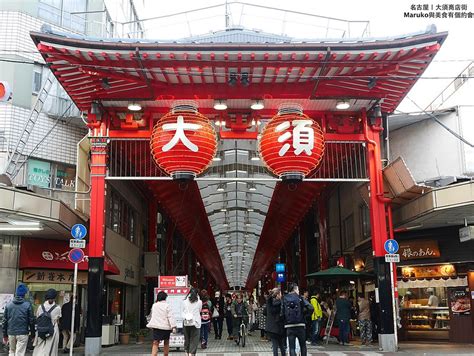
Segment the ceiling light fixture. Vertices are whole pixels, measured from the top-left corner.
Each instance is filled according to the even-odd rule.
[[[219,183],[217,189],[217,191],[221,191],[219,192],[225,191],[226,187],[226,184],[224,183]]]
[[[259,154],[258,156],[257,152],[252,151],[248,152],[250,153],[250,160],[253,161],[259,161],[260,159]]]
[[[214,109],[217,110],[222,111],[220,110],[225,110],[227,109],[227,105],[225,100],[223,99],[218,99],[214,101]]]
[[[336,104],[336,109],[341,110],[345,110],[349,108],[350,106],[350,102],[347,100],[338,100]]]
[[[251,105],[250,108],[253,110],[262,110],[264,107],[264,102],[261,100],[254,100]]]
[[[247,186],[249,191],[256,191],[257,189],[256,185],[254,184],[256,183],[250,182],[249,182]]]
[[[43,226],[40,224],[35,225],[29,224],[20,225],[14,224],[16,225],[8,224],[1,224],[0,227],[0,231],[39,231],[43,230]]]
[[[139,111],[143,108],[142,107],[138,102],[132,102],[128,104],[128,110],[133,111]]]

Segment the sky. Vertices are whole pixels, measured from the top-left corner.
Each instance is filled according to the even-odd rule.
[[[474,2],[470,0],[436,2],[431,0],[410,1],[404,0],[360,0],[356,1],[346,0],[319,1],[295,0],[290,1],[276,0],[266,0],[254,1],[248,0],[247,3],[316,15],[353,21],[369,21],[370,37],[379,37],[394,36],[423,31],[430,25],[435,24],[438,32],[449,31],[448,37],[435,59],[424,74],[425,77],[455,77],[469,64],[469,60],[474,60],[474,42],[471,37],[474,32],[474,19],[440,19],[404,18],[404,11],[410,11],[410,5],[447,5],[466,4],[469,11],[474,12]],[[152,39],[176,39],[221,30],[225,28],[224,6],[193,12],[189,10],[224,4],[225,0],[175,0],[171,1],[153,0],[134,0],[141,19],[187,12],[184,14],[142,22],[147,30],[146,37]],[[347,23],[339,21],[301,15],[237,4],[229,5],[231,25],[242,25],[247,28],[299,38],[339,38],[343,35],[342,28],[347,29]],[[425,108],[453,79],[420,79],[408,95],[420,107]],[[414,112],[420,110],[409,100],[404,100],[397,109],[403,112]],[[352,23],[350,37],[360,37],[366,23],[357,25]]]

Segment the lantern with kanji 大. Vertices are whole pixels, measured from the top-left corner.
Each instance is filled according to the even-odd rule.
[[[324,153],[325,146],[324,135],[318,123],[314,120],[303,113],[301,107],[280,107],[278,114],[273,117],[263,130],[259,143],[259,148],[260,154],[268,169],[283,180],[301,180],[311,172],[317,168],[321,161]]]
[[[196,107],[192,105],[187,104],[185,105],[177,105],[168,113],[163,116],[154,126],[150,142],[151,154],[155,162],[167,173],[171,175],[173,179],[191,179],[203,172],[208,167],[216,153],[217,145],[216,135],[213,127],[207,118],[198,112]]]

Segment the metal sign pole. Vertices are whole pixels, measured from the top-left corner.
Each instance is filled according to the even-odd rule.
[[[393,315],[394,327],[394,331],[395,341],[394,339],[395,345],[395,350],[398,350],[398,340],[397,321],[397,310],[396,303],[398,303],[398,300],[396,300],[395,295],[395,285],[393,269],[394,269],[394,262],[390,262],[390,273],[391,287],[392,301]]]
[[[75,310],[76,300],[77,284],[78,264],[79,263],[74,263],[74,277],[73,282],[72,309],[71,324],[70,339],[70,343],[69,356],[73,356],[74,341],[74,332]]]

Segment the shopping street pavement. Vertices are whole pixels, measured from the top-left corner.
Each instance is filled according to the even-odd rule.
[[[463,345],[459,344],[441,343],[401,343],[399,353],[382,352],[378,350],[378,346],[374,345],[369,347],[361,346],[359,342],[355,341],[353,346],[341,346],[336,344],[332,344],[321,346],[308,346],[308,356],[354,356],[377,355],[408,355],[412,356],[437,355],[474,355],[474,344],[469,344]],[[251,356],[268,356],[272,355],[271,348],[271,343],[267,341],[260,341],[260,337],[254,336],[249,337],[245,348],[238,347],[233,341],[221,340],[215,340],[210,336],[208,348],[204,350],[198,349],[198,355],[219,356],[228,356],[232,355]],[[145,355],[150,355],[151,347],[151,339],[142,344],[132,343],[128,345],[117,345],[103,348],[101,354],[111,356],[134,355],[132,356]],[[84,346],[74,350],[74,355],[84,355]],[[178,351],[171,348],[170,355],[184,355],[183,350]],[[7,355],[7,353],[0,353],[0,355]],[[160,349],[159,355],[163,355]],[[27,355],[31,355],[30,351]]]

